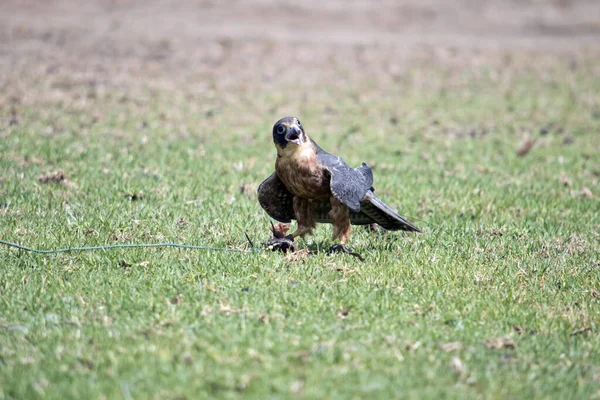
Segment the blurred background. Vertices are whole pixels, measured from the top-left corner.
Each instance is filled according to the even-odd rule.
[[[0,9],[0,59],[4,94],[19,95],[19,83],[26,74],[45,74],[45,79],[54,79],[66,71],[77,74],[90,85],[131,84],[141,80],[151,86],[208,83],[221,88],[233,82],[247,85],[269,83],[336,83],[336,79],[360,80],[381,73],[390,76],[399,76],[410,62],[436,63],[445,68],[486,64],[507,56],[517,57],[527,54],[542,58],[582,50],[598,49],[600,41],[600,6],[596,0],[455,0],[394,1],[384,0],[317,0],[179,1],[102,0],[90,1],[57,0],[53,1],[4,0]]]
[[[45,1],[4,0],[0,9],[0,112],[6,127],[21,121],[39,122],[38,131],[51,135],[71,130],[72,119],[80,120],[76,132],[85,137],[92,126],[109,127],[111,139],[130,137],[142,128],[144,137],[219,139],[225,131],[247,144],[258,138],[260,146],[269,145],[271,124],[284,115],[297,115],[314,137],[338,137],[335,143],[324,143],[336,152],[344,139],[339,132],[358,137],[394,134],[398,152],[406,151],[407,143],[447,137],[474,136],[498,129],[498,115],[504,115],[503,133],[514,133],[514,147],[531,134],[563,129],[565,122],[564,104],[554,104],[547,92],[556,86],[572,92],[569,110],[598,109],[593,96],[580,93],[574,84],[582,76],[597,81],[600,44],[600,8],[596,0],[446,1],[442,0],[370,1],[292,1],[288,0],[210,1],[67,0]],[[460,108],[447,113],[449,107]]]

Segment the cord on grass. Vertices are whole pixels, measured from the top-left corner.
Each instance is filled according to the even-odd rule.
[[[103,250],[141,248],[155,248],[166,247],[197,250],[218,251],[245,253],[251,253],[259,251],[261,250],[255,247],[246,233],[246,237],[249,243],[250,248],[246,250],[227,247],[220,247],[197,245],[192,245],[177,243],[152,243],[130,244],[119,244],[92,246],[74,247],[51,249],[37,249],[10,242],[2,240],[0,240],[0,243],[9,247],[28,252],[38,254],[52,254]]]
[[[54,254],[76,252],[119,249],[142,248],[156,248],[165,247],[197,250],[218,251],[244,253],[254,253],[262,251],[262,249],[255,247],[252,241],[246,232],[244,233],[250,247],[246,250],[228,247],[219,247],[199,245],[191,245],[179,243],[150,243],[128,244],[119,244],[92,246],[73,247],[50,249],[37,249],[10,242],[0,239],[0,244],[23,251],[38,254]]]

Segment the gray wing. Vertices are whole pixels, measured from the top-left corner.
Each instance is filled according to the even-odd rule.
[[[361,208],[361,202],[364,200],[367,193],[373,185],[373,176],[371,170],[364,162],[360,168],[351,168],[339,157],[334,156],[317,146],[317,159],[330,174],[330,189],[333,195],[350,209],[353,213],[359,213]]]
[[[369,190],[366,195],[364,200],[361,204],[361,212],[371,219],[379,225],[388,230],[400,230],[414,232],[420,232],[419,229],[388,206],[371,191],[373,190]]]
[[[415,232],[421,232],[418,228],[397,213],[376,196],[371,189],[366,194],[365,198],[360,204],[360,212],[350,211],[351,225],[367,225],[375,223],[388,230],[399,230]],[[322,223],[333,223],[328,214],[331,209],[329,202],[319,202],[317,205],[317,222]]]
[[[293,208],[293,196],[291,192],[289,192],[283,183],[274,172],[273,174],[262,182],[257,189],[259,203],[269,216],[278,221],[285,223],[290,223],[293,218],[295,220]]]

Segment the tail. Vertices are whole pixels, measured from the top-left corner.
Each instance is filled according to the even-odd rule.
[[[379,225],[388,230],[400,230],[412,232],[421,232],[418,228],[401,216],[388,206],[369,189],[365,198],[360,205],[360,212],[366,215]]]

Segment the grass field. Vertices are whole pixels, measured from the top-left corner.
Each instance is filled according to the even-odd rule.
[[[2,247],[0,257],[0,398],[288,398],[600,398],[600,62],[596,52],[477,54],[466,57],[435,53],[408,61],[395,58],[387,48],[325,51],[319,61],[304,62],[302,53],[291,56],[287,45],[269,43],[249,49],[225,42],[235,50],[221,68],[178,75],[172,64],[113,66],[102,61],[25,63],[17,56],[4,65],[0,139],[0,239],[38,248],[168,242],[246,250],[245,231],[256,244],[268,240],[270,219],[256,202],[256,188],[273,170],[275,154],[270,131],[275,120],[290,114],[300,118],[308,134],[326,149],[357,167],[363,160],[373,168],[377,195],[422,229],[422,234],[383,234],[354,227],[349,245],[366,257],[365,263],[346,255],[329,255],[331,226],[319,226],[314,237],[298,243],[301,250],[291,257],[269,252],[250,253],[159,248],[97,251],[42,256]],[[265,61],[247,60],[248,54],[261,54]]]

